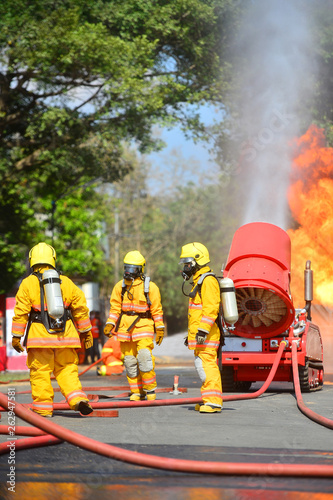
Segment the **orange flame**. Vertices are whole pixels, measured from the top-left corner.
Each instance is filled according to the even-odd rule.
[[[314,273],[314,302],[327,306],[333,306],[333,148],[325,147],[325,138],[324,131],[313,124],[304,135],[298,139],[294,140],[294,156],[291,175],[291,184],[288,194],[289,205],[294,218],[299,224],[299,228],[295,230],[288,230],[292,245],[291,284],[291,289],[295,307],[304,307],[304,272],[306,260],[311,260],[311,267]]]

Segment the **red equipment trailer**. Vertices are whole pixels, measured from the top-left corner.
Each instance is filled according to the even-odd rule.
[[[249,389],[252,383],[266,380],[281,341],[285,340],[287,344],[274,379],[276,381],[293,382],[291,351],[292,342],[297,342],[297,357],[300,379],[301,391],[306,392],[322,389],[323,383],[323,347],[319,328],[311,322],[311,309],[313,278],[310,261],[306,261],[305,278],[305,307],[301,309],[294,309],[290,290],[291,244],[288,234],[277,226],[268,223],[254,222],[240,227],[234,235],[223,276],[232,279],[235,285],[237,305],[239,317],[234,327],[228,327],[225,332],[225,344],[222,349],[222,361],[221,370],[223,392],[244,391]]]

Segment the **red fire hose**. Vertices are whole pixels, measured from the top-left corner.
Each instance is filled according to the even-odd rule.
[[[62,440],[50,434],[43,433],[43,435],[15,440],[15,444],[13,444],[15,451],[25,449],[54,445],[55,444],[59,444],[63,442]],[[10,441],[0,444],[0,455],[10,452]]]
[[[202,397],[196,398],[169,399],[150,401],[114,401],[91,403],[92,409],[122,408],[154,406],[162,406],[190,404],[194,404],[202,402]],[[280,362],[283,351],[286,345],[286,341],[282,341],[279,346],[276,356],[268,377],[262,387],[256,392],[247,394],[231,395],[223,395],[224,401],[233,401],[238,400],[253,399],[258,397],[266,391],[273,379]],[[70,408],[67,403],[54,403],[52,407],[56,410],[69,410]],[[21,405],[28,408],[32,406],[32,404],[29,403]],[[0,412],[5,409],[0,407]]]
[[[64,428],[26,409],[21,404],[16,403],[14,411],[19,417],[61,440],[65,441],[85,449],[113,459],[151,468],[184,472],[205,474],[230,475],[257,475],[282,476],[333,477],[333,466],[326,465],[274,464],[252,463],[235,463],[196,461],[168,458],[144,454],[127,450],[103,443],[97,441]],[[0,393],[0,404],[8,409],[8,401],[6,396]]]
[[[86,368],[82,371],[77,374],[80,376],[82,375],[91,369],[92,367],[96,365],[103,360],[103,355],[101,358],[91,364]]]
[[[300,388],[298,368],[297,359],[297,343],[294,341],[292,344],[292,361],[293,375],[294,385],[297,402],[298,407],[303,414],[307,416],[314,421],[320,424],[329,428],[333,429],[333,420],[328,419],[314,412],[305,405],[302,397]]]
[[[110,390],[118,391],[116,390],[129,391],[129,387],[127,386],[83,386],[82,389],[84,391],[91,391],[102,390],[106,391]],[[23,391],[16,391],[15,394],[29,394],[31,393],[31,389]],[[60,392],[60,388],[58,387],[54,387],[53,390],[55,392]]]
[[[204,474],[231,475],[252,475],[285,476],[328,477],[333,477],[333,466],[326,465],[288,464],[236,463],[197,461],[168,458],[134,452],[103,443],[97,441],[64,428],[56,424],[45,419],[37,414],[26,409],[22,404],[16,403],[12,409],[19,417],[60,440],[66,441],[82,448],[116,460],[157,469]],[[6,395],[0,393],[0,404],[7,409],[9,404]],[[178,404],[187,404],[183,401],[189,401],[200,400],[200,397],[178,401]],[[41,436],[35,439],[39,440],[42,438],[49,439],[49,436]],[[279,350],[281,355],[285,345],[281,345]],[[235,397],[229,396],[228,399],[239,399],[239,397]],[[148,403],[158,403],[155,401],[145,402]],[[5,453],[2,449],[0,453]]]
[[[15,426],[15,436],[19,435],[32,436],[38,436],[45,435],[45,432],[39,429],[34,427],[20,426]],[[0,425],[0,433],[1,435],[8,434],[8,426],[4,425]]]

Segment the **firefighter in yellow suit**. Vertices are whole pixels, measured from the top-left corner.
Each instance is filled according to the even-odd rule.
[[[124,260],[124,277],[115,286],[111,294],[109,316],[103,332],[109,337],[116,335],[121,345],[121,350],[124,356],[124,363],[126,370],[127,378],[131,391],[130,400],[137,401],[145,399],[150,400],[156,400],[155,390],[157,386],[155,370],[155,359],[152,353],[154,346],[154,333],[156,329],[156,344],[160,345],[164,336],[164,326],[160,292],[156,284],[144,275],[145,259],[141,253],[137,250],[126,253]]]
[[[211,275],[207,275],[200,284],[200,278],[203,274],[212,272],[208,265],[210,261],[209,253],[206,247],[200,243],[196,242],[183,245],[179,261],[184,282],[192,278],[193,286],[189,296],[188,333],[185,343],[189,349],[194,351],[196,370],[202,383],[201,390],[203,405],[196,405],[195,409],[201,413],[212,413],[221,412],[222,406],[222,386],[220,373],[217,363],[217,352],[220,340],[220,331],[216,321],[219,312],[220,302],[220,287],[216,278]]]
[[[107,340],[102,349],[102,358],[104,365],[97,368],[97,375],[103,376],[107,375],[115,375],[122,374],[124,370],[124,366],[123,362],[124,356],[121,351],[121,347],[120,342],[113,336]]]
[[[64,309],[62,328],[49,329],[50,322],[45,327],[41,317],[47,313],[47,302],[43,301],[45,307],[41,307],[42,300],[40,279],[43,279],[43,274],[46,270],[55,269],[56,263],[56,252],[52,246],[42,242],[33,247],[29,254],[29,262],[34,272],[23,280],[16,295],[16,302],[12,324],[12,346],[18,352],[24,352],[21,342],[27,326],[27,364],[30,371],[30,379],[33,401],[32,410],[45,417],[52,417],[54,392],[50,380],[53,372],[63,394],[71,409],[78,411],[84,415],[90,414],[93,410],[86,395],[83,391],[78,375],[78,357],[76,349],[81,347],[80,334],[83,339],[87,349],[92,346],[91,324],[84,294],[67,276],[60,275],[60,286]]]

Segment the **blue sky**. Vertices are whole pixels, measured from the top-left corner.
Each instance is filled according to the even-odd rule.
[[[179,185],[184,185],[191,181],[197,184],[208,181],[212,181],[215,175],[219,170],[208,150],[208,145],[202,142],[196,143],[192,140],[186,138],[181,129],[177,127],[171,130],[159,128],[155,128],[155,134],[166,143],[166,147],[162,150],[145,156],[151,165],[150,178],[148,185],[152,194],[158,194],[156,192],[168,190],[177,183]],[[201,118],[206,125],[212,124],[215,120],[221,119],[214,107],[203,106],[200,110]]]

